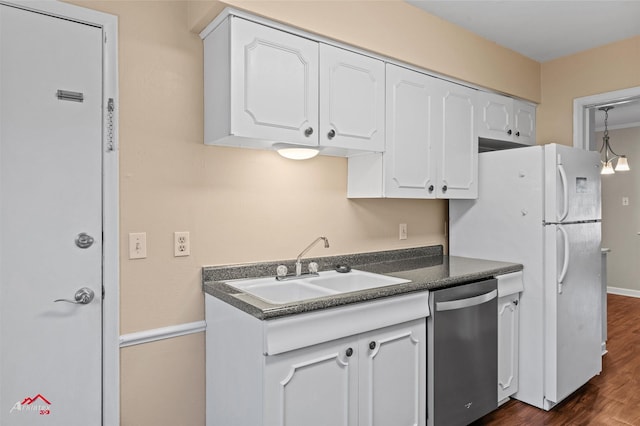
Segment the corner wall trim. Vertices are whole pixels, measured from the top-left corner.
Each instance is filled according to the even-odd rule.
[[[607,293],[625,296],[640,298],[640,291],[638,290],[634,290],[625,288],[621,288],[608,286],[607,289]]]
[[[120,336],[120,348],[146,343],[192,334],[205,331],[206,329],[206,321],[196,321],[198,322],[187,323],[137,332],[126,334]]]

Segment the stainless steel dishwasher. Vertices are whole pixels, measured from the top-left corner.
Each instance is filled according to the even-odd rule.
[[[467,425],[497,408],[497,279],[490,279],[485,281],[477,282],[430,292],[429,300],[431,315],[428,320],[428,426],[446,426]]]

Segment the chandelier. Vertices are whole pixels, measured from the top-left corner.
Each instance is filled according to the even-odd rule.
[[[605,118],[604,122],[605,128],[603,138],[603,144],[599,152],[604,154],[603,160],[601,160],[602,165],[601,174],[605,175],[608,174],[613,174],[617,171],[629,171],[630,169],[626,156],[616,154],[611,148],[609,139],[607,123],[609,110],[613,109],[613,106],[605,106],[598,109],[605,112]],[[613,161],[617,159],[616,165],[614,170]]]

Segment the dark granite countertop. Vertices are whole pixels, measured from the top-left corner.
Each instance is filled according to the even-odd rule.
[[[235,265],[203,267],[203,288],[204,292],[220,299],[260,319],[264,320],[377,299],[412,292],[445,288],[522,270],[522,265],[518,264],[444,255],[442,246],[424,247],[347,255],[304,259],[304,265],[313,260],[318,263],[320,271],[331,270],[336,264],[349,265],[354,269],[411,280],[405,283],[281,304],[273,304],[230,286],[224,282],[230,280],[271,276],[275,276],[276,267],[280,264],[286,264],[291,271],[296,260]]]

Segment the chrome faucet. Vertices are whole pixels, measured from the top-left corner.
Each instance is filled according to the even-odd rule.
[[[324,242],[324,246],[325,248],[329,248],[329,242],[327,238],[323,236],[316,238],[309,246],[308,246],[297,256],[295,265],[296,271],[295,276],[297,277],[301,275],[302,273],[302,268],[301,259],[304,254],[305,254],[320,241],[323,240]]]

